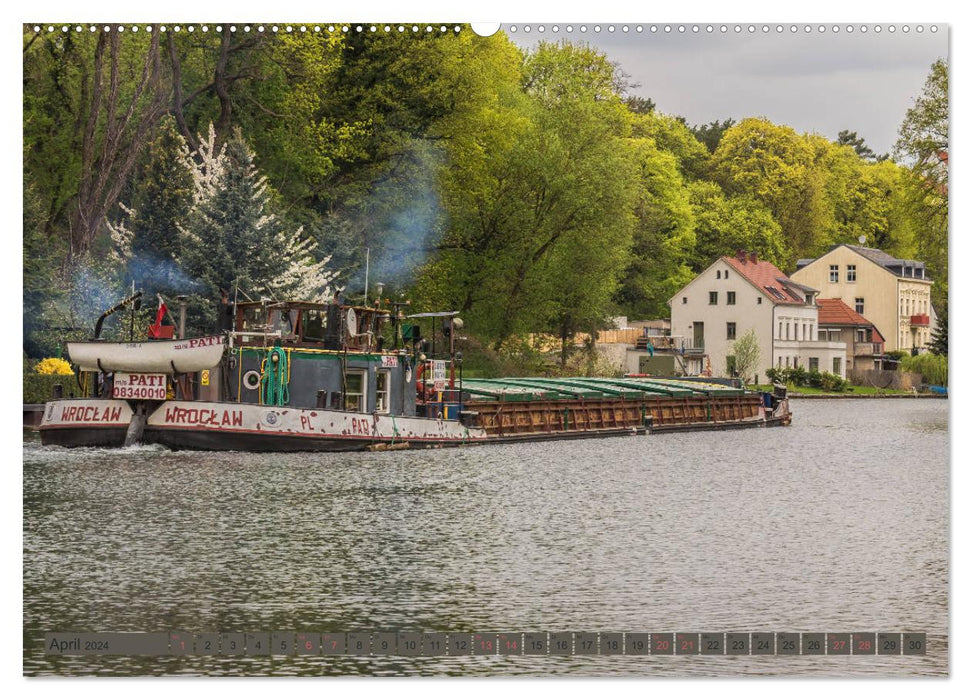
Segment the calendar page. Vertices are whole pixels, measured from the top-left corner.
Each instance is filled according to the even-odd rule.
[[[949,25],[930,22],[354,22],[354,8],[307,10],[305,20],[250,22],[90,22],[79,5],[76,21],[23,23],[23,674],[27,676],[918,677],[949,675],[950,516],[948,334]]]

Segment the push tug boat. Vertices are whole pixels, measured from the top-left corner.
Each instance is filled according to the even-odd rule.
[[[455,312],[403,315],[404,304],[348,306],[336,299],[328,303],[264,301],[222,305],[228,329],[215,336],[175,339],[174,326],[152,327],[159,339],[126,343],[93,341],[67,344],[70,358],[78,367],[82,397],[47,402],[39,430],[43,445],[119,447],[152,442],[175,449],[262,451],[340,451],[421,448],[504,442],[641,434],[650,431],[724,429],[786,425],[792,420],[784,390],[770,395],[709,382],[645,377],[464,379],[455,341],[463,324]],[[391,322],[390,342],[385,342],[384,328]],[[429,342],[419,324],[430,324]],[[436,338],[444,349],[436,354]]]

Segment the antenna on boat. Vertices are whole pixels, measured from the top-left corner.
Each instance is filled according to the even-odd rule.
[[[369,271],[369,247],[366,247],[366,261],[365,280],[364,301],[364,305],[367,306],[368,304],[368,299]]]

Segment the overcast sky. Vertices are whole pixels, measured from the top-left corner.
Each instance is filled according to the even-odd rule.
[[[514,33],[502,25],[509,38],[527,48],[544,39],[584,41],[602,50],[640,85],[632,93],[653,99],[661,112],[684,116],[691,125],[732,117],[737,121],[748,116],[761,116],[804,132],[816,132],[834,140],[841,129],[858,132],[877,154],[890,151],[906,111],[920,91],[934,59],[948,57],[948,25],[940,25],[934,34],[926,24],[923,32],[902,33],[900,24],[892,34],[884,24],[881,32],[860,33],[858,24],[850,35],[842,24],[837,35],[827,23],[825,32],[805,33],[802,27],[794,35],[787,24],[784,33],[778,34],[774,24],[766,35],[759,24],[755,35],[748,34],[748,25],[737,35],[730,24],[728,33],[722,35],[717,24],[709,35],[702,24],[696,35],[688,24],[682,35],[673,24],[671,33],[665,33],[661,24],[653,35],[648,24],[639,35],[631,24],[629,33],[607,32],[605,24],[597,34],[589,24],[584,34],[573,24],[573,32],[552,33],[548,24],[541,35],[534,24],[527,35],[520,24]]]

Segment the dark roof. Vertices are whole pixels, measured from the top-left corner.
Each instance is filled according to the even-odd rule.
[[[777,278],[777,282],[778,281],[783,284],[794,287],[804,292],[811,293],[819,293],[819,290],[799,283],[789,278]]]
[[[737,257],[723,256],[721,260],[730,265],[755,286],[769,296],[772,301],[781,304],[804,305],[806,301],[793,290],[801,287],[781,272],[776,266],[769,262],[761,260],[753,261],[748,255],[742,260]]]
[[[847,244],[843,245],[900,277],[904,277],[904,268],[908,267],[912,269],[912,276],[915,269],[924,269],[925,277],[915,279],[929,279],[926,275],[926,267],[924,262],[908,259],[899,259],[881,250],[862,246]]]

